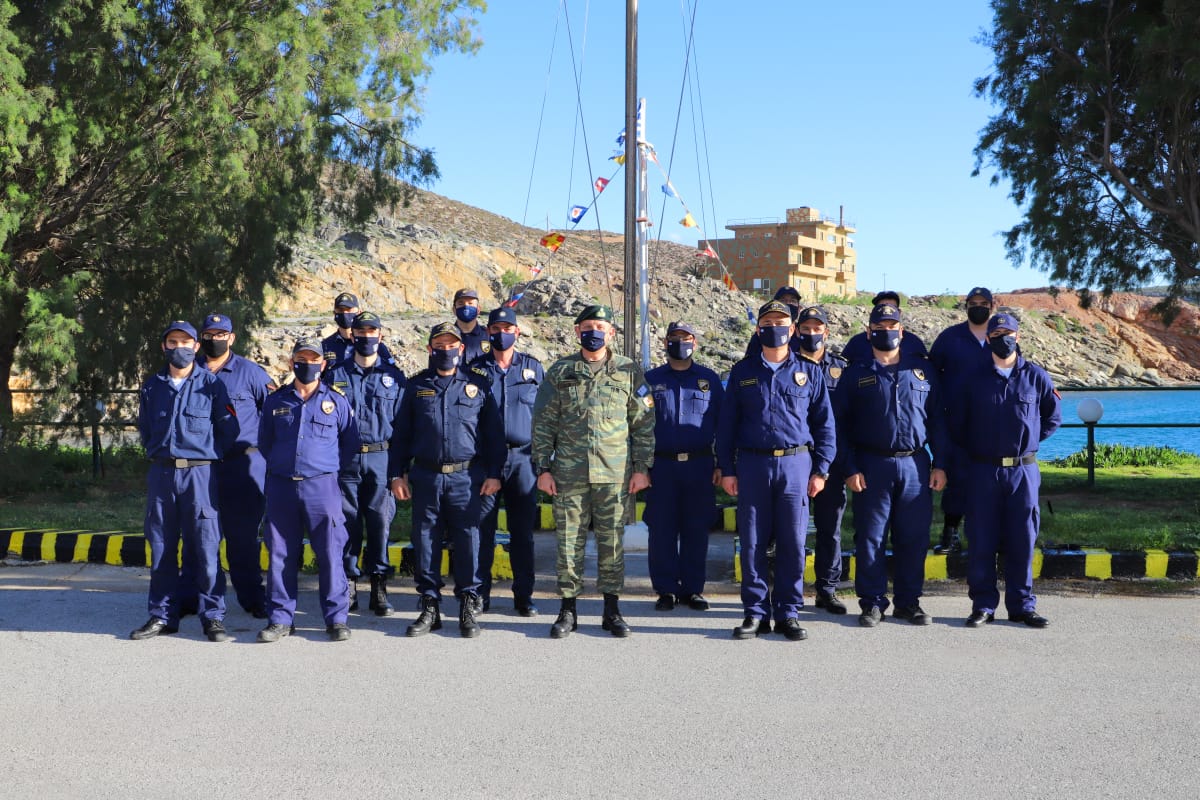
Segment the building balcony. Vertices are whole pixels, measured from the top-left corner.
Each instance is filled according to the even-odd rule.
[[[846,246],[837,246],[835,252],[836,257],[849,259],[856,257],[856,251],[854,248]]]

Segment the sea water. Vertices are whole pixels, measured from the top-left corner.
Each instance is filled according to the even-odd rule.
[[[1095,438],[1097,443],[1120,444],[1131,446],[1165,446],[1200,454],[1200,388],[1194,389],[1101,391],[1082,389],[1061,390],[1063,423],[1081,424],[1076,408],[1083,399],[1092,398],[1102,403],[1104,413],[1096,428]],[[1086,428],[1062,428],[1039,446],[1039,457],[1043,460],[1061,458],[1086,448],[1087,437]],[[1156,423],[1193,424],[1192,428],[1105,428],[1105,423],[1127,423],[1150,424]]]

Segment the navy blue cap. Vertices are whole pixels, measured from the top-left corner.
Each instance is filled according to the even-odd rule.
[[[1019,323],[1016,317],[1007,313],[1002,312],[994,315],[990,318],[987,324],[987,331],[989,335],[994,331],[1000,329],[1011,331],[1015,333],[1019,330]]]
[[[792,309],[787,304],[777,300],[772,300],[762,305],[758,310],[757,319],[761,320],[762,317],[769,313],[781,313],[787,315],[790,319],[792,315]]]
[[[506,323],[518,325],[518,319],[517,314],[514,308],[507,306],[502,306],[491,311],[488,316],[487,323],[489,326],[495,323]]]
[[[993,296],[989,289],[982,287],[975,287],[970,290],[966,296],[965,301],[969,301],[976,296],[982,296],[987,300],[990,305],[993,301]]]
[[[877,304],[871,312],[869,319],[869,324],[874,324],[885,321],[892,321],[901,322],[901,312],[897,307],[886,304]]]
[[[180,331],[185,333],[194,339],[198,339],[196,330],[192,324],[183,320],[176,320],[169,323],[163,332],[162,337],[164,341],[168,334],[174,331]]]
[[[296,341],[292,350],[293,356],[302,351],[308,351],[316,354],[320,356],[324,356],[324,349],[322,343],[318,340],[314,338],[301,338]]]
[[[793,294],[798,300],[801,296],[800,291],[791,286],[783,286],[778,289],[774,295],[773,299],[780,301],[785,294]]]
[[[696,331],[692,325],[686,322],[680,321],[676,321],[669,324],[667,330],[667,336],[677,332],[684,332],[694,337],[698,337]]]
[[[442,335],[452,335],[461,342],[462,340],[462,332],[454,322],[442,322],[432,327],[427,341],[431,344],[436,337]]]
[[[882,290],[872,298],[872,305],[877,306],[888,300],[892,300],[897,307],[899,307],[901,300],[899,293],[893,290]]]
[[[797,320],[798,323],[810,320],[816,320],[824,324],[828,325],[828,319],[825,310],[818,306],[811,306],[801,310],[798,315]]]
[[[217,330],[233,333],[233,328],[232,321],[228,316],[214,313],[207,316],[204,321],[202,331]]]
[[[334,299],[334,308],[354,308],[359,306],[359,301],[356,295],[348,292],[343,292]]]
[[[380,317],[376,314],[372,312],[366,311],[357,314],[352,324],[352,329],[365,329],[369,327],[379,328],[383,327]]]
[[[476,290],[468,288],[463,288],[456,291],[453,299],[455,302],[461,299],[474,299],[478,300],[478,294]]]

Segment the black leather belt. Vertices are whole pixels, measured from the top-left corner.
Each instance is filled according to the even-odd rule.
[[[693,458],[701,458],[710,457],[714,456],[710,450],[702,450],[700,451],[674,452],[666,451],[656,451],[653,456],[658,459],[680,462],[686,462]]]
[[[182,469],[213,464],[213,460],[203,460],[176,458],[161,458],[154,459],[154,463],[173,467],[177,469]]]
[[[372,443],[362,444],[360,447],[360,453],[380,452],[388,449],[388,442],[380,442],[378,443]]]
[[[773,449],[747,448],[739,448],[740,452],[744,452],[758,455],[778,457],[791,456],[802,452],[806,452],[810,449],[808,445],[794,447]]]
[[[466,470],[472,465],[473,461],[468,461],[449,463],[444,463],[415,459],[414,462],[419,466],[426,470],[443,474],[451,474]]]
[[[910,457],[916,453],[916,450],[904,450],[896,451],[855,445],[854,449],[880,456],[890,458],[897,458]]]
[[[1002,467],[1017,467],[1015,466],[1034,464],[1037,460],[1037,456],[1036,451],[1019,456],[1005,457],[982,457],[972,456],[971,460],[976,463]]]

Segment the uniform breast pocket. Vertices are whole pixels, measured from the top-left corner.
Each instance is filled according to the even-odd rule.
[[[531,407],[535,404],[538,389],[538,385],[534,383],[524,383],[516,386],[517,395],[520,402]]]
[[[683,413],[688,416],[699,418],[703,417],[708,411],[711,403],[711,392],[694,389],[687,389],[683,391]]]
[[[795,385],[788,385],[783,388],[784,402],[789,410],[806,411],[810,402],[810,389],[807,384],[803,386]]]
[[[463,422],[473,422],[478,419],[484,402],[485,402],[484,396],[481,391],[474,397],[470,397],[465,394],[456,399],[453,405],[453,415]]]
[[[1022,420],[1031,422],[1039,419],[1040,414],[1039,409],[1038,398],[1034,395],[1019,395],[1015,403],[1018,415]]]
[[[378,386],[367,395],[368,405],[374,412],[390,416],[398,403],[400,392],[399,387],[393,384],[391,387]]]
[[[762,414],[766,409],[766,403],[761,386],[757,384],[739,385],[735,395],[738,406],[744,414]]]
[[[311,435],[316,439],[320,441],[331,441],[336,439],[336,425],[332,415],[327,415],[327,418],[313,418],[310,425]]]
[[[289,410],[284,413],[273,413],[271,417],[274,431],[277,437],[286,436],[294,424],[295,417]]]
[[[190,408],[185,410],[183,415],[185,428],[190,432],[202,432],[211,426],[211,420],[208,411],[200,412]]]

